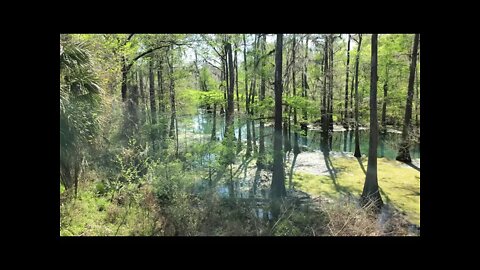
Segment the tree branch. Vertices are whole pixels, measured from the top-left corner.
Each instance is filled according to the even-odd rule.
[[[215,47],[215,46],[210,43],[212,43],[208,38],[203,35],[200,36],[207,42],[207,43],[217,54],[222,60],[226,60],[225,59],[224,55],[219,53]]]
[[[203,56],[203,60],[210,65],[215,68],[219,70],[220,71],[222,71],[222,69],[215,65],[211,63],[204,57]]]
[[[163,45],[152,48],[140,54],[134,58],[133,59],[127,67],[127,72],[128,72],[134,63],[134,62],[148,54],[149,54],[159,49],[166,48],[167,48],[172,45],[176,45],[180,46],[181,45],[186,45],[182,43],[177,43],[173,41],[163,41],[161,42],[168,43],[167,45]]]

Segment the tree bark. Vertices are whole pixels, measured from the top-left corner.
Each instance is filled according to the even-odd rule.
[[[359,107],[358,86],[358,76],[360,51],[361,49],[362,34],[359,34],[359,39],[358,43],[356,59],[355,68],[355,149],[354,156],[360,158],[361,156],[360,148],[359,133],[359,124],[358,120],[359,112]]]
[[[274,88],[275,96],[275,115],[274,138],[274,167],[272,179],[271,192],[273,198],[276,199],[286,196],[286,193],[284,179],[284,170],[282,152],[282,94],[283,90],[282,79],[282,64],[283,34],[277,34],[275,58],[275,84]]]
[[[344,115],[344,119],[343,124],[346,129],[348,129],[348,101],[349,103],[348,96],[348,91],[349,73],[350,53],[350,34],[348,35],[347,52],[347,58],[346,71],[345,90],[345,98]]]
[[[371,57],[371,71],[370,94],[370,128],[369,149],[368,164],[364,186],[361,198],[362,198],[362,205],[372,204],[379,208],[383,205],[383,202],[379,191],[377,175],[377,157],[378,135],[377,103],[377,79],[378,81],[377,72],[377,40],[378,34],[372,34]]]
[[[409,150],[410,145],[409,140],[409,134],[411,127],[412,107],[412,103],[414,91],[414,84],[416,65],[417,55],[419,40],[419,34],[415,34],[411,60],[409,77],[407,98],[403,129],[402,136],[402,141],[396,160],[408,163],[412,162],[411,161]]]

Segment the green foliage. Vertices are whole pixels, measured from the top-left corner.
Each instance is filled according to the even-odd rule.
[[[206,106],[220,105],[225,103],[224,97],[222,92],[217,90],[209,90],[211,91],[201,92],[200,93],[200,105],[202,106]]]
[[[86,43],[80,42],[67,35],[63,35],[60,40],[61,45],[60,60],[60,171],[61,181],[67,189],[73,186],[78,180],[78,176],[80,172],[80,164],[84,156],[84,147],[88,146],[97,132],[98,126],[97,116],[99,103],[98,96],[100,89],[97,83],[97,79],[92,70],[92,65],[90,59],[90,55]]]

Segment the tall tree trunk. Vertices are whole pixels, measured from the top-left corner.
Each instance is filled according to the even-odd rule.
[[[420,127],[419,116],[420,112],[419,110],[420,100],[419,93],[420,81],[418,67],[416,70],[415,82],[416,80],[416,91],[415,96],[416,94],[415,110],[416,114],[415,115],[415,124],[418,129]],[[417,60],[420,62],[420,59]]]
[[[195,59],[194,63],[195,67],[196,83],[196,89],[200,88],[200,74],[199,70],[198,65],[197,50],[195,48],[194,50]]]
[[[226,119],[225,134],[223,142],[226,147],[222,161],[226,164],[233,164],[235,156],[234,153],[234,121],[233,117],[234,111],[234,73],[232,51],[232,47],[229,39],[225,44],[225,52],[227,56],[228,70],[228,76],[229,80],[227,92],[227,102]]]
[[[149,94],[150,104],[151,120],[151,124],[155,126],[157,118],[156,109],[155,99],[154,82],[153,63],[153,59],[149,59]],[[153,127],[150,133],[150,137],[152,144],[152,150],[156,151],[155,150],[155,133]]]
[[[386,112],[387,104],[388,86],[388,66],[387,64],[386,71],[386,76],[383,88],[384,90],[383,102],[382,107],[382,115],[381,119],[382,127],[382,133],[384,133],[385,134],[387,130],[386,123]]]
[[[133,73],[132,76],[133,78],[129,81],[132,81],[132,85],[128,86],[131,92],[131,100],[130,98],[128,103],[129,111],[129,115],[131,122],[133,126],[133,130],[135,133],[137,132],[139,127],[138,110],[138,98],[139,96],[138,91],[138,87],[135,78],[136,73]]]
[[[378,134],[377,104],[377,79],[378,81],[377,72],[377,40],[378,34],[372,34],[371,53],[371,72],[370,95],[370,128],[369,149],[368,164],[364,186],[362,194],[362,205],[372,203],[379,208],[384,204],[380,195],[377,176],[377,156]]]
[[[323,140],[327,137],[326,135],[328,132],[328,122],[327,111],[328,107],[327,100],[328,86],[327,88],[328,72],[328,58],[329,60],[328,54],[329,36],[325,34],[325,42],[323,60],[323,65],[324,63],[323,70],[324,79],[323,82],[323,90],[321,107],[321,111],[322,133],[322,140],[321,147],[322,151],[326,151],[326,147],[325,140]]]
[[[229,127],[233,127],[234,102],[233,100],[234,96],[234,71],[233,66],[232,51],[232,47],[230,42],[227,42],[225,46],[225,50],[227,54],[228,58],[227,60],[228,62],[228,76],[229,82],[227,85],[227,102],[226,123],[227,129],[229,129]]]
[[[128,72],[126,60],[124,56],[122,56],[122,67],[121,71],[122,75],[121,88],[122,101],[125,103],[127,100],[127,76]]]
[[[296,90],[295,71],[295,55],[296,49],[295,51],[296,43],[296,36],[297,35],[293,34],[292,55],[292,82],[293,96],[296,96]],[[293,112],[294,132],[294,144],[293,149],[294,155],[298,155],[300,152],[298,142],[298,132],[296,131],[298,119],[297,118],[297,109],[293,107]]]
[[[330,50],[329,55],[329,106],[328,108],[329,112],[328,114],[329,116],[329,130],[333,131],[333,88],[334,84],[333,73],[333,56],[334,58],[333,51],[333,43],[334,39],[333,34],[330,35],[330,39],[329,50]],[[330,147],[331,149],[331,144]]]
[[[154,82],[153,63],[153,59],[151,59],[149,63],[149,83],[150,89],[149,87],[150,100],[151,116],[152,120],[152,124],[155,125],[156,123],[157,116],[156,111],[155,94],[154,87]]]
[[[234,54],[235,78],[236,95],[237,105],[237,115],[240,115],[240,105],[238,81],[238,70],[237,51],[238,47],[236,43],[235,45]],[[242,144],[241,143],[242,139],[241,138],[241,132],[240,117],[237,125],[238,125],[239,128],[238,129],[238,138],[237,151],[238,153],[241,149]]]
[[[272,180],[271,191],[272,197],[275,199],[286,196],[286,192],[284,180],[284,170],[282,152],[282,94],[283,90],[282,79],[282,64],[283,34],[277,34],[275,58],[275,83],[274,87],[275,97],[275,115],[274,138],[274,164]]]
[[[142,101],[142,112],[145,102],[145,96],[144,87],[143,74],[141,70],[142,69],[139,69],[138,74],[139,89],[141,101]]]
[[[419,40],[419,34],[415,34],[413,47],[410,68],[406,106],[402,136],[402,141],[396,160],[408,163],[412,162],[411,161],[409,150],[410,145],[409,140],[409,134],[411,127],[412,107],[412,103],[414,91],[414,84],[416,65],[417,55]]]
[[[256,93],[256,85],[257,81],[256,80],[257,77],[258,57],[259,35],[257,34],[255,35],[254,46],[254,52],[253,73],[253,78],[251,83],[250,94],[250,110],[249,114],[253,119],[254,111],[254,105]],[[254,120],[251,121],[252,129],[251,127],[252,135],[252,146],[254,154],[257,153],[256,138],[256,132]]]
[[[243,38],[244,48],[243,52],[244,54],[244,60],[245,80],[245,92],[246,104],[245,102],[246,108],[246,114],[245,114],[247,118],[247,143],[246,158],[250,158],[252,149],[251,138],[251,134],[249,122],[249,101],[248,80],[247,65],[246,42],[246,38],[245,34],[243,34]]]
[[[265,155],[264,132],[264,116],[263,111],[260,112],[259,133],[259,149],[257,163],[257,168],[259,169],[263,169],[264,167]],[[265,59],[262,59],[261,64],[261,74],[260,91],[259,100],[261,104],[264,101],[265,97],[265,92],[266,88],[265,81]],[[264,34],[261,44],[261,54],[263,58],[265,56],[266,44],[266,34]]]
[[[308,99],[308,92],[307,92],[309,88],[307,80],[307,76],[308,56],[308,45],[309,37],[307,34],[305,42],[305,55],[303,72],[302,77],[302,85],[303,89],[302,93],[302,97],[304,97]],[[307,112],[304,108],[303,111],[303,118],[304,122],[307,122],[308,117]],[[301,126],[306,132],[306,124]]]
[[[355,149],[354,156],[360,158],[361,156],[360,148],[359,133],[359,124],[358,120],[359,112],[359,107],[358,86],[358,78],[359,62],[360,52],[361,48],[362,34],[359,34],[359,39],[358,43],[356,59],[355,68]]]
[[[173,72],[174,74],[173,65],[173,49],[171,49],[171,58],[169,61],[167,55],[167,63],[169,67],[170,86],[169,88],[170,92],[171,114],[169,133],[169,138],[174,138],[174,134],[178,141],[178,134],[174,131],[176,124],[177,126],[176,111],[176,105],[175,96],[174,81]],[[178,155],[178,144],[177,142],[176,151],[177,157]]]
[[[346,129],[348,129],[348,104],[349,100],[348,99],[348,91],[349,73],[350,53],[350,34],[348,35],[347,52],[347,58],[346,71],[345,90],[345,98],[344,115],[343,124]]]
[[[163,85],[163,79],[162,75],[163,69],[163,62],[161,59],[159,62],[159,66],[157,70],[157,77],[159,93],[159,109],[162,114],[165,112],[164,90]]]
[[[353,120],[354,118],[354,107],[353,103],[354,97],[354,91],[355,77],[353,73],[352,76],[351,84],[350,95],[350,103],[349,118]],[[354,121],[351,121],[351,125],[353,131],[354,128]]]

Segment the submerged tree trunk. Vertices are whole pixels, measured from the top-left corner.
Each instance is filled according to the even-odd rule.
[[[211,141],[215,141],[216,139],[216,109],[217,111],[216,107],[216,103],[214,103],[213,108],[213,122],[212,126]]]
[[[274,138],[274,164],[272,180],[271,190],[272,198],[277,199],[286,196],[286,192],[284,180],[284,170],[282,152],[282,93],[283,89],[282,80],[282,60],[283,38],[283,34],[277,34],[275,58],[275,83],[274,87],[275,97],[275,115]]]
[[[360,148],[359,133],[359,124],[358,120],[359,114],[359,107],[358,86],[358,78],[359,62],[360,52],[361,48],[362,34],[359,34],[359,38],[357,51],[355,67],[355,149],[354,156],[360,158],[361,156]]]
[[[412,107],[412,103],[414,91],[414,84],[416,65],[417,55],[419,40],[419,34],[415,34],[413,47],[410,68],[410,73],[409,77],[407,98],[403,129],[402,136],[402,141],[396,160],[408,163],[412,162],[411,161],[409,150],[410,145],[409,140],[409,134],[411,127]]]
[[[345,99],[344,114],[343,125],[347,130],[348,128],[348,101],[349,103],[348,96],[348,91],[349,73],[350,53],[350,34],[348,35],[347,52],[347,58],[346,71],[345,90]]]
[[[378,81],[377,72],[377,38],[378,34],[372,34],[371,57],[371,71],[370,94],[370,128],[369,149],[368,164],[364,186],[361,198],[362,198],[362,205],[372,204],[379,208],[383,205],[383,202],[379,191],[377,175],[377,156],[378,134],[377,104],[377,79]]]

